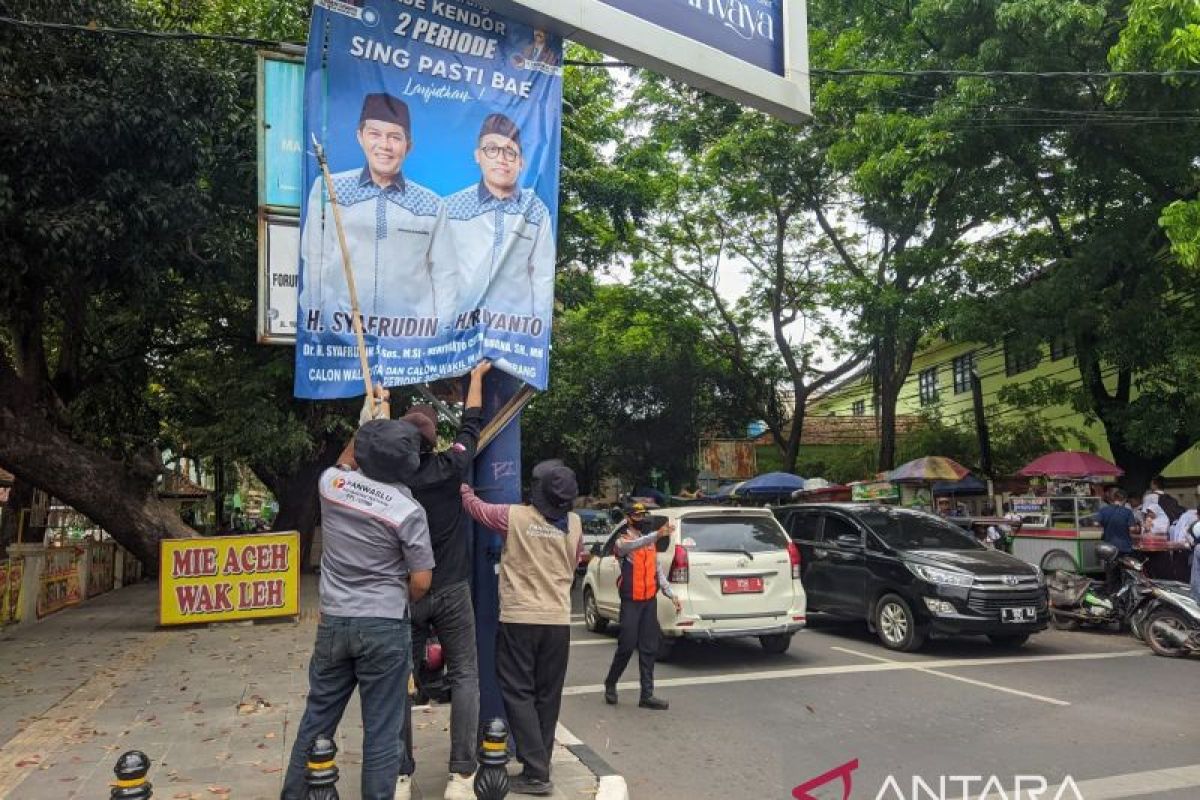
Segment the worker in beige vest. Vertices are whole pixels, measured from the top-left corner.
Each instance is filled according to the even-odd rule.
[[[499,576],[500,622],[496,645],[496,670],[508,721],[524,771],[510,781],[510,790],[518,794],[547,795],[554,793],[550,777],[550,762],[568,661],[570,638],[570,590],[577,564],[585,560],[580,517],[570,511],[579,492],[574,472],[558,460],[542,461],[532,470],[531,505],[489,504],[479,499],[467,484],[462,487],[464,509],[472,518],[504,537]]]

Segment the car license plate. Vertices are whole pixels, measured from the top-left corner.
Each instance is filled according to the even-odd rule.
[[[723,594],[754,593],[759,593],[763,592],[763,578],[759,577],[725,577],[721,579],[721,589]]]
[[[1032,607],[1016,607],[1014,608],[1003,608],[1001,615],[1002,622],[1009,623],[1023,623],[1036,621],[1036,609]]]

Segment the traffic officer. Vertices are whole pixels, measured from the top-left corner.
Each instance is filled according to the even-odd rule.
[[[639,655],[640,707],[656,710],[666,710],[669,705],[666,700],[656,697],[653,692],[653,672],[661,634],[657,616],[657,595],[659,591],[672,601],[677,615],[682,607],[657,560],[657,539],[670,537],[673,527],[668,521],[654,530],[650,529],[645,504],[634,502],[627,515],[627,529],[614,545],[621,568],[619,582],[620,610],[620,629],[617,649],[605,681],[604,700],[610,705],[618,702],[616,685],[636,648]]]

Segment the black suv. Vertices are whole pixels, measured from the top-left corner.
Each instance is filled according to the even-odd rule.
[[[1048,607],[1044,576],[1038,568],[1005,553],[987,549],[955,525],[925,512],[872,504],[832,503],[783,506],[773,511],[801,552],[801,577],[810,609],[850,618],[865,619],[887,648],[905,651],[917,650],[928,635],[986,634],[995,644],[1016,647],[1047,626]]]

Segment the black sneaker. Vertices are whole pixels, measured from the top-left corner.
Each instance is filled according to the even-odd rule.
[[[511,778],[509,784],[509,788],[511,792],[519,794],[541,796],[547,796],[553,794],[554,790],[552,782],[548,780],[541,780],[529,777],[523,774],[520,774]]]
[[[668,710],[669,706],[669,701],[653,696],[640,699],[639,704],[640,707],[654,710]]]
[[[616,705],[618,702],[618,697],[616,687],[614,686],[605,685],[604,690],[604,699],[607,704],[612,705]]]

